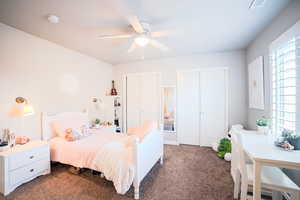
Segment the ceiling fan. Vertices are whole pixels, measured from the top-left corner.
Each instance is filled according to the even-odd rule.
[[[116,35],[104,35],[97,37],[100,39],[117,39],[134,38],[134,40],[131,45],[127,51],[129,53],[136,49],[138,47],[144,47],[148,45],[150,45],[163,51],[167,51],[169,48],[163,44],[152,38],[157,37],[159,37],[167,35],[163,32],[151,32],[150,25],[150,24],[145,22],[141,22],[136,16],[131,16],[133,17],[128,17],[128,20],[134,31],[133,33]]]
[[[266,2],[266,0],[252,0],[250,4],[249,9],[253,9],[261,7],[263,7]]]

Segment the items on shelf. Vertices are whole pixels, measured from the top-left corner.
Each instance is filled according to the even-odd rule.
[[[120,107],[121,106],[120,101],[119,103],[120,98],[116,97],[114,100],[114,107]]]
[[[113,126],[113,123],[109,121],[105,121],[101,122],[100,119],[96,118],[96,119],[92,121],[92,128],[100,128],[100,126]]]
[[[114,103],[114,124],[117,128],[117,132],[121,132],[119,118],[120,112],[119,114],[120,110],[119,108],[121,107],[120,98],[121,97],[114,97],[114,101],[113,99]]]
[[[114,123],[107,121],[105,121],[99,124],[102,126],[112,126],[113,124]]]
[[[96,119],[92,121],[92,127],[97,128],[101,127],[100,126],[100,119],[96,118]]]
[[[112,87],[110,95],[112,96],[116,96],[117,95],[117,91],[114,84],[114,80],[112,80]]]

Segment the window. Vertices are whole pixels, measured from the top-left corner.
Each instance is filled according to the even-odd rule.
[[[294,38],[274,50],[271,55],[272,79],[272,119],[273,125],[272,129],[275,134],[280,134],[283,129],[287,129],[291,130],[296,131],[296,85],[297,80],[296,55],[296,39]]]
[[[288,129],[299,133],[300,129],[300,59],[300,22],[297,22],[291,29],[286,32],[271,44],[270,51],[271,52],[270,59],[270,64],[272,72],[272,92],[272,131],[277,135],[281,134],[283,129]]]

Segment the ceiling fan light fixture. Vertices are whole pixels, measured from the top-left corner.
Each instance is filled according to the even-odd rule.
[[[149,44],[150,39],[146,36],[144,35],[139,35],[141,36],[137,36],[135,39],[135,43],[140,46],[143,47]]]
[[[54,24],[58,24],[60,20],[58,16],[54,15],[48,15],[48,17],[47,18],[50,23]]]
[[[266,2],[266,0],[252,0],[252,2],[250,4],[249,9],[254,9],[264,7],[264,5]]]

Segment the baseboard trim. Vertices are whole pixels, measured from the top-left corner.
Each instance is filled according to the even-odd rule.
[[[180,144],[176,141],[166,140],[165,139],[164,144],[171,145],[178,145]]]

